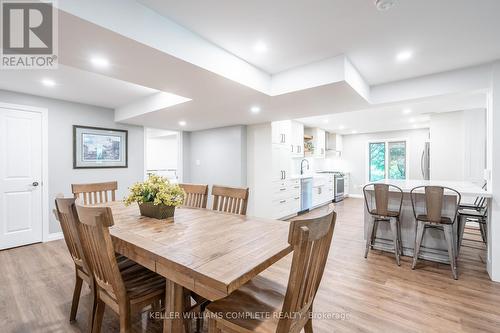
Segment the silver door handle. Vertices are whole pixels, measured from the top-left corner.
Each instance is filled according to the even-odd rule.
[[[34,187],[35,187],[39,186],[39,183],[35,181],[35,183],[34,181],[31,185]]]

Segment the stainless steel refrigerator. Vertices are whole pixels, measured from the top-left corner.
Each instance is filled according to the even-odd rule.
[[[425,144],[421,157],[421,174],[423,179],[425,180],[429,180],[430,178],[430,142],[425,142]]]

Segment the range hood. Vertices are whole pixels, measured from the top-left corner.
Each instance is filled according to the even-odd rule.
[[[342,151],[342,137],[340,134],[327,132],[325,136],[325,141],[326,151],[330,152],[334,152],[341,153]]]

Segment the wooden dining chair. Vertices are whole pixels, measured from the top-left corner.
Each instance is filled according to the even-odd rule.
[[[207,308],[209,333],[236,332],[259,332],[298,333],[304,328],[306,333],[312,333],[312,307],[326,264],[334,229],[336,214],[333,210],[333,205],[329,205],[325,213],[318,217],[291,221],[288,241],[293,248],[293,255],[291,269],[286,287],[273,280],[258,276],[247,283],[227,297],[209,304]],[[271,315],[253,316],[235,316],[234,314],[251,314],[266,313]]]
[[[112,239],[108,228],[114,225],[111,207],[88,207],[76,205],[76,209],[79,219],[78,232],[84,257],[94,277],[96,303],[93,326],[93,333],[100,332],[105,306],[109,306],[120,317],[120,333],[131,332],[131,312],[138,311],[148,305],[158,305],[165,297],[166,282],[164,278],[149,270],[137,264],[124,269],[120,269],[116,259]]]
[[[92,286],[92,277],[87,267],[84,262],[81,247],[78,236],[77,227],[77,221],[74,220],[72,210],[75,202],[75,198],[60,198],[55,199],[55,205],[54,214],[57,220],[60,224],[66,245],[73,260],[75,268],[75,283],[70,314],[70,322],[75,321],[78,308],[82,285],[83,281],[90,286]]]
[[[246,215],[248,200],[249,192],[249,188],[242,188],[226,187],[214,185],[212,188],[213,202],[213,210],[230,213],[242,215]]]
[[[96,183],[82,184],[71,184],[72,192],[75,198],[79,199],[83,204],[88,205],[103,203],[116,200],[116,191],[118,187],[116,180],[111,182]]]
[[[55,208],[54,213],[61,226],[65,242],[75,265],[75,284],[70,315],[70,322],[75,321],[81,294],[81,290],[83,282],[87,283],[93,290],[93,277],[87,264],[84,258],[81,244],[78,233],[78,217],[75,208],[75,198],[66,198],[60,196],[55,199]],[[120,270],[124,270],[129,268],[133,265],[138,265],[126,257],[116,253],[115,256]],[[93,321],[93,308],[89,313],[89,327],[92,327]]]
[[[373,247],[377,231],[378,223],[383,222],[389,223],[393,236],[394,251],[397,265],[400,266],[400,256],[403,252],[401,237],[401,226],[400,219],[403,196],[403,190],[397,186],[385,184],[368,184],[363,187],[363,192],[367,211],[371,216],[368,226],[368,232],[366,241],[365,258],[368,256],[369,249]],[[389,208],[391,193],[392,189],[393,205],[393,209]],[[373,201],[367,198],[374,198],[374,204],[369,205],[369,201],[373,203]]]
[[[431,228],[442,230],[447,244],[449,260],[454,280],[458,279],[458,275],[456,261],[456,251],[453,230],[453,226],[456,221],[461,200],[461,196],[459,192],[452,188],[440,186],[421,186],[413,188],[410,192],[410,196],[414,215],[417,226],[415,236],[414,255],[412,269],[415,269],[417,262],[423,237],[426,229]],[[444,191],[446,191],[455,196],[455,209],[452,217],[443,216]],[[417,211],[417,196],[422,189],[424,190],[425,212],[419,214]]]
[[[183,206],[187,207],[202,208],[207,208],[208,190],[208,185],[202,184],[179,184],[180,187],[185,191],[186,195]]]

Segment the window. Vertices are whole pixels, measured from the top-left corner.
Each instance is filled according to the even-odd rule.
[[[406,179],[406,141],[400,141],[398,142],[389,142],[388,145],[389,156],[388,159],[388,171],[389,179]]]
[[[369,143],[369,178],[370,182],[380,180],[385,178],[385,142],[379,142],[375,143]]]
[[[371,142],[369,144],[369,181],[372,182],[387,178],[390,179],[406,179],[407,175],[406,141],[393,141]]]

